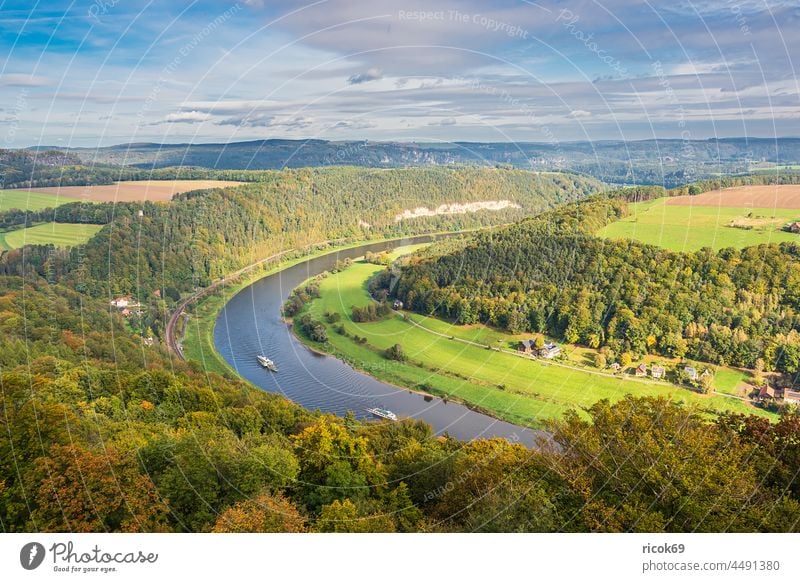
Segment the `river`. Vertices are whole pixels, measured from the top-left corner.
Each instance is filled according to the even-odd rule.
[[[319,354],[311,350],[296,338],[281,317],[281,307],[292,290],[307,279],[332,268],[337,260],[361,257],[368,251],[383,251],[409,244],[429,242],[431,237],[421,236],[395,241],[373,243],[310,259],[263,278],[243,289],[228,302],[218,316],[214,331],[214,343],[217,350],[240,375],[266,391],[280,394],[309,409],[344,415],[348,410],[364,420],[372,417],[365,409],[377,406],[390,409],[399,416],[421,419],[430,424],[438,435],[445,433],[462,440],[493,437],[502,437],[531,447],[540,431],[514,425],[474,411],[463,405],[389,385],[356,370],[334,357]],[[275,361],[280,371],[274,374],[261,368],[255,357],[261,352]]]

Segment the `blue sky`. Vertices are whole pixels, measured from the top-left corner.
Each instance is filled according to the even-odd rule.
[[[0,2],[0,148],[39,145],[90,146],[132,142],[199,142],[275,138],[359,139],[417,141],[558,141],[617,139],[800,136],[800,88],[795,67],[800,65],[800,11],[792,1],[760,0],[640,2],[600,1],[535,2],[504,0],[322,0],[311,2],[257,0],[180,2],[124,0]]]

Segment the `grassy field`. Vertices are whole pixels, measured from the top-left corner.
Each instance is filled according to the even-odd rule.
[[[47,193],[32,192],[17,190],[0,190],[0,212],[4,212],[11,209],[30,210],[39,210],[45,208],[53,208],[69,202],[74,202],[74,199]]]
[[[235,371],[215,349],[213,338],[215,323],[220,312],[231,298],[241,290],[259,279],[309,259],[366,244],[365,240],[332,247],[305,254],[254,270],[234,283],[227,285],[216,292],[202,298],[193,305],[182,342],[183,354],[187,360],[197,362],[208,372],[237,375]]]
[[[631,204],[631,215],[600,230],[598,235],[610,239],[628,238],[678,251],[691,251],[706,247],[717,249],[728,247],[741,248],[768,242],[800,241],[798,235],[780,231],[781,227],[786,223],[800,218],[800,210],[790,209],[772,209],[666,205],[666,198]],[[748,227],[749,229],[732,227],[732,223]]]
[[[514,337],[480,326],[460,327],[425,317],[423,330],[398,314],[380,322],[354,323],[350,318],[351,306],[364,306],[370,301],[364,283],[382,267],[360,262],[342,272],[325,278],[321,284],[321,298],[312,301],[305,309],[328,327],[329,342],[323,347],[351,364],[387,382],[456,399],[511,422],[536,426],[546,420],[558,417],[571,408],[588,406],[602,398],[617,400],[629,393],[645,396],[664,396],[680,402],[695,404],[711,412],[732,411],[769,415],[743,401],[718,394],[701,395],[684,388],[663,382],[649,383],[561,366],[551,362],[535,360],[468,344],[450,338],[460,338],[505,348]],[[336,311],[349,335],[366,337],[366,344],[359,344],[350,337],[336,333],[325,320],[325,312]],[[384,359],[383,350],[395,344],[400,343],[409,359],[405,364]],[[444,333],[443,337],[431,332]]]
[[[16,230],[0,234],[0,246],[6,249],[18,248],[28,244],[53,244],[60,247],[74,246],[85,242],[101,229],[102,225],[86,224],[58,223],[47,223],[27,228]]]

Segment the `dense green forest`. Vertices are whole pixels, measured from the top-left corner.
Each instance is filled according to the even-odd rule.
[[[800,522],[797,475],[800,464],[800,420],[788,415],[775,426],[752,417],[728,416],[712,424],[697,413],[664,401],[628,399],[614,405],[601,401],[589,410],[591,421],[571,415],[551,426],[553,438],[534,451],[501,439],[462,442],[432,435],[429,426],[417,421],[376,424],[308,412],[277,395],[266,394],[238,380],[205,373],[170,357],[126,332],[122,321],[103,304],[62,286],[2,276],[0,284],[0,521],[1,531],[220,531],[324,531],[794,531]]]
[[[523,171],[480,168],[413,168],[397,170],[374,170],[354,168],[324,168],[263,173],[260,182],[233,188],[206,190],[179,195],[170,203],[116,204],[111,222],[83,247],[64,252],[43,248],[7,253],[0,260],[0,272],[22,275],[26,268],[67,274],[67,284],[98,297],[134,292],[144,299],[155,290],[170,287],[183,292],[204,286],[219,277],[277,252],[327,240],[377,238],[443,230],[456,230],[509,222],[588,195],[602,188],[597,181],[568,174],[537,174]],[[439,204],[508,199],[521,208],[396,220],[397,214],[421,206],[436,208]]]
[[[800,368],[800,247],[794,243],[768,244],[742,249],[702,250],[690,253],[678,253],[633,241],[600,239],[593,235],[600,227],[627,215],[628,201],[659,193],[657,189],[639,189],[597,197],[568,205],[514,225],[458,241],[447,241],[429,250],[403,270],[394,293],[410,308],[465,323],[485,322],[513,332],[543,332],[567,342],[611,349],[612,355],[627,352],[637,355],[652,353],[752,368],[761,360],[765,369],[796,374]],[[698,192],[714,185],[710,183],[695,186]]]
[[[202,168],[178,165],[172,167],[148,170],[121,165],[115,165],[99,162],[95,159],[83,159],[71,151],[46,150],[40,151],[0,149],[0,188],[36,188],[58,186],[74,186],[96,184],[110,184],[117,181],[134,180],[164,180],[213,179],[252,182],[263,178],[263,172],[245,169],[222,169]]]

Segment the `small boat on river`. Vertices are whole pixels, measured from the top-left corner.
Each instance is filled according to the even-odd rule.
[[[272,360],[263,355],[257,355],[257,359],[260,365],[265,368],[273,372],[277,372],[278,368]]]
[[[387,409],[381,408],[376,407],[367,409],[367,413],[368,412],[377,417],[389,420],[395,421],[399,420],[396,414]]]

